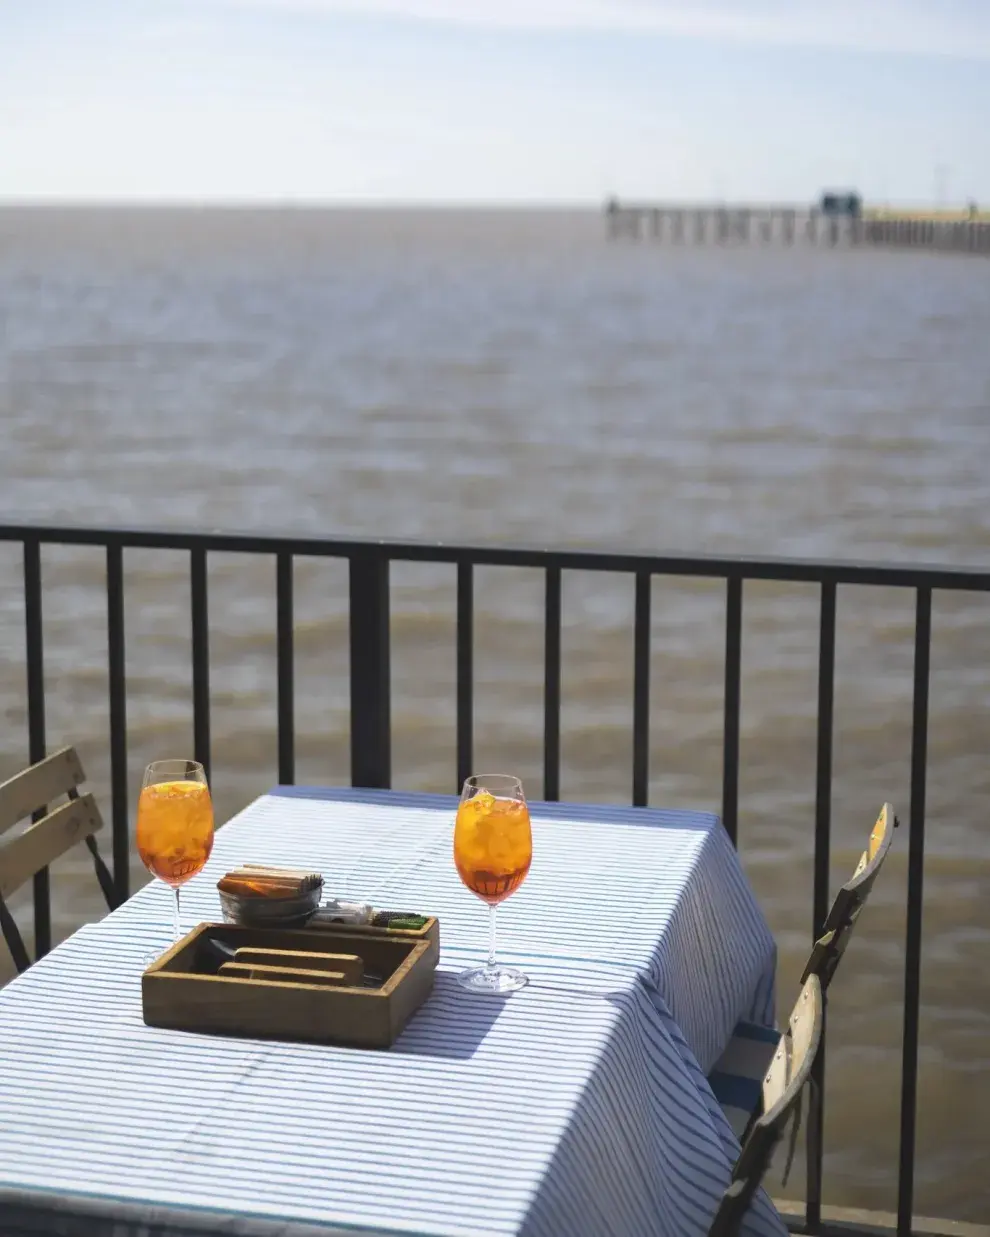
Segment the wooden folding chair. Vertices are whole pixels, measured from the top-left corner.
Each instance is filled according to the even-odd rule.
[[[722,1198],[709,1231],[709,1237],[736,1237],[754,1195],[762,1183],[774,1151],[782,1139],[789,1121],[793,1116],[795,1136],[800,1115],[800,1101],[805,1084],[810,1084],[812,1068],[820,1046],[824,1017],[824,1002],[820,981],[815,974],[806,980],[762,1083],[763,1114],[754,1121],[733,1170],[732,1179]]]
[[[852,878],[839,889],[801,977],[802,984],[813,974],[819,979],[824,997],[851,936],[857,918],[867,899],[892,842],[893,830],[899,824],[891,804],[884,803]],[[779,1031],[742,1021],[737,1025],[728,1046],[709,1076],[709,1082],[736,1136],[742,1141],[761,1101],[761,1082],[780,1038]]]
[[[114,909],[117,903],[112,877],[98,850],[94,835],[104,824],[92,794],[79,792],[86,775],[74,747],[66,747],[0,784],[0,836],[30,816],[36,819],[21,832],[0,844],[0,927],[18,972],[26,970],[30,962],[24,942],[5,900],[36,874],[80,841],[84,841],[93,858],[96,875],[109,908]],[[49,806],[64,796],[67,800],[49,810]]]

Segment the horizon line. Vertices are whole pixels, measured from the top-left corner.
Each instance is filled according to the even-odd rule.
[[[827,188],[808,198],[788,199],[779,196],[771,197],[661,196],[605,194],[595,198],[414,199],[382,199],[299,197],[195,197],[191,196],[105,197],[77,197],[46,195],[17,197],[0,195],[0,210],[231,210],[398,211],[442,212],[447,211],[599,211],[611,201],[628,208],[794,208],[801,209],[817,207],[824,192],[850,192],[845,186],[838,190]],[[972,198],[962,198],[957,202],[938,202],[922,197],[870,197],[862,195],[863,208],[875,207],[915,209],[922,208],[945,211],[969,209]]]

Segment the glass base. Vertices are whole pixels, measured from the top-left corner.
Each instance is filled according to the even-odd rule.
[[[142,970],[146,969],[156,962],[167,952],[173,947],[176,942],[171,936],[159,944],[150,948],[142,957]]]
[[[488,995],[508,995],[521,989],[529,983],[528,977],[520,971],[499,965],[491,966],[484,965],[461,972],[457,977],[457,981],[462,987],[471,992]]]

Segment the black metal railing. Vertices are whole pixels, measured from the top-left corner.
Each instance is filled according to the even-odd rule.
[[[990,569],[775,559],[497,547],[236,533],[85,528],[0,524],[0,541],[20,543],[23,550],[29,759],[40,760],[46,751],[43,657],[41,545],[101,546],[106,552],[110,742],[114,889],[118,900],[129,894],[129,856],[123,551],[136,548],[187,551],[190,557],[194,755],[209,772],[211,751],[207,557],[211,552],[263,554],[275,559],[278,775],[283,784],[295,781],[293,571],[295,556],[342,559],[349,564],[351,779],[355,786],[389,788],[391,779],[389,571],[392,561],[440,563],[456,565],[456,790],[472,767],[473,731],[474,568],[481,566],[525,567],[544,573],[544,799],[559,798],[562,574],[573,570],[629,574],[635,581],[632,804],[647,804],[649,738],[651,582],[654,575],[725,580],[726,614],[722,819],[730,838],[737,841],[742,613],[745,581],[774,581],[817,584],[820,594],[814,877],[812,932],[816,936],[828,910],[837,586],[886,586],[912,590],[916,598],[897,1230],[900,1237],[911,1233],[914,1189],[922,908],[932,595],[935,590],[990,592]],[[817,1104],[809,1115],[807,1200],[804,1230],[815,1234],[821,1227],[823,1108]],[[51,942],[48,878],[45,871],[34,880],[35,950],[45,954]],[[817,1062],[818,1096],[823,1095],[825,1044]]]

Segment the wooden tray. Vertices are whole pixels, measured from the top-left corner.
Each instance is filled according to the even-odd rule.
[[[183,1030],[382,1048],[390,1046],[431,991],[439,952],[437,920],[431,920],[424,929],[414,932],[340,926],[296,929],[251,927],[224,923],[201,924],[148,968],[142,976],[142,1005],[146,1025]],[[242,946],[359,955],[366,969],[383,977],[384,983],[378,988],[222,976],[196,970],[196,960],[206,935],[237,949]]]

